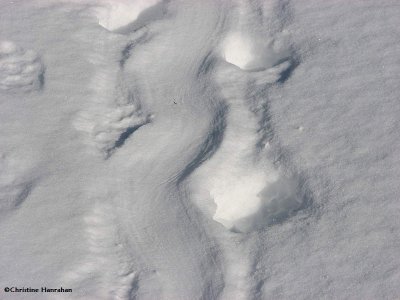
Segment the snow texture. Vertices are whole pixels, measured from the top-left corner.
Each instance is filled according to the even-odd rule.
[[[134,87],[129,87],[124,80],[124,75],[123,64],[127,57],[129,49],[134,46],[135,41],[131,41],[121,52],[121,56],[118,64],[115,57],[107,57],[100,46],[99,53],[93,53],[90,58],[90,63],[99,67],[99,71],[94,76],[89,85],[92,91],[91,95],[86,107],[78,114],[74,123],[76,129],[86,134],[89,144],[91,144],[107,157],[111,155],[117,148],[122,146],[126,139],[133,133],[142,126],[150,122],[152,115],[143,110],[140,95]],[[144,33],[136,37],[139,41]]]
[[[95,9],[95,13],[98,19],[101,26],[111,31],[120,30],[127,27],[134,22],[139,23],[141,21],[139,18],[143,19],[143,14],[148,14],[144,17],[148,19],[150,14],[154,16],[159,14],[161,8],[162,12],[162,5],[159,5],[160,0],[141,0],[131,1],[127,0],[115,1],[106,0],[100,2],[100,6]]]
[[[152,0],[31,0],[29,1],[0,1],[0,299],[208,299],[235,300],[288,299],[398,299],[400,294],[400,229],[399,212],[400,178],[399,25],[400,7],[396,1],[344,1],[236,0],[232,1]],[[73,293],[7,293],[4,287],[71,288]]]
[[[40,58],[33,50],[25,50],[10,41],[4,40],[0,42],[0,90],[14,90],[31,91],[40,89],[44,83],[44,68]]]
[[[35,173],[32,166],[33,162],[26,157],[22,157],[18,156],[14,153],[2,153],[0,156],[0,200],[1,198],[0,207],[0,215],[4,215],[5,212],[12,210],[23,204],[24,200],[30,195],[35,183]]]

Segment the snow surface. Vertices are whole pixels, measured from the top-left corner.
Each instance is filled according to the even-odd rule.
[[[44,70],[40,59],[34,51],[30,50],[26,51],[13,43],[13,42],[5,40],[0,42],[0,89],[5,90],[33,90],[41,88]]]
[[[400,203],[400,107],[398,86],[400,70],[400,5],[395,1],[342,1],[238,0],[234,1],[150,0],[30,0],[0,1],[0,299],[396,299],[400,297]],[[49,293],[5,293],[4,287],[71,288],[73,294]]]

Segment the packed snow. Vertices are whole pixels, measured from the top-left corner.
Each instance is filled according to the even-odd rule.
[[[215,0],[196,1],[190,0],[14,0],[0,3],[0,299],[211,299],[232,300],[263,299],[396,299],[400,297],[400,203],[400,107],[398,86],[400,70],[400,6],[395,0],[371,1]]]

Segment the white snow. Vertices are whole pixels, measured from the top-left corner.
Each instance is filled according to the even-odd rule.
[[[101,57],[101,60],[93,53],[90,59],[91,64],[98,66],[99,70],[94,74],[90,84],[91,94],[84,109],[78,115],[73,122],[76,129],[86,134],[88,144],[93,146],[106,156],[110,156],[115,149],[123,145],[124,141],[129,135],[140,127],[150,122],[151,118],[151,114],[143,110],[141,101],[134,86],[128,88],[128,84],[124,81],[122,68],[118,65],[110,67],[109,64],[116,57]]]
[[[30,192],[34,185],[37,175],[33,169],[34,163],[29,155],[23,156],[19,155],[16,153],[0,153],[0,196],[2,201],[0,203],[0,213],[1,215],[21,205],[25,199],[29,196]]]
[[[139,0],[43,0],[0,1],[0,299],[212,299],[231,300],[264,299],[397,299],[400,294],[400,222],[400,184],[400,107],[398,86],[400,70],[399,6],[395,0],[377,1],[288,1],[237,0],[233,1]],[[11,287],[52,288],[71,288],[73,293],[7,292]]]
[[[286,49],[280,49],[280,41],[269,40],[267,36],[257,35],[251,33],[231,32],[225,39],[223,43],[223,56],[227,62],[233,64],[246,71],[256,71],[272,67],[286,59],[289,53]]]
[[[139,15],[151,7],[157,4],[161,0],[137,0],[133,1],[127,0],[112,1],[108,0],[103,0],[98,2],[99,6],[95,8],[95,13],[98,19],[101,26],[111,31],[124,27],[128,25],[138,19]]]
[[[199,171],[204,182],[197,184],[208,190],[216,205],[216,209],[213,218],[232,231],[249,232],[263,227],[292,212],[301,206],[304,200],[301,195],[297,195],[296,178],[286,178],[279,165],[267,158],[272,150],[268,140],[264,139],[259,133],[259,123],[263,121],[263,117],[259,116],[246,105],[246,96],[243,92],[253,79],[256,83],[251,87],[255,91],[264,86],[265,82],[273,83],[280,78],[280,74],[291,65],[286,62],[279,66],[257,74],[252,73],[248,74],[226,65],[217,68],[217,82],[220,88],[221,96],[229,103],[229,108],[226,113],[226,121],[228,125],[224,132],[223,140],[217,152]],[[262,149],[257,150],[256,144],[262,141],[266,146]],[[262,83],[258,82],[259,78],[263,78]]]
[[[4,40],[0,42],[0,89],[5,90],[19,90],[28,91],[40,89],[43,82],[42,78],[44,70],[42,62],[36,53],[31,50],[24,50],[11,41]]]

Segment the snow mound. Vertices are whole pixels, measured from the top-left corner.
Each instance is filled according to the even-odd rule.
[[[160,0],[136,0],[132,1],[126,0],[114,1],[106,0],[100,2],[100,6],[96,7],[95,12],[101,26],[111,31],[117,30],[126,26],[136,21],[141,13],[160,2]]]
[[[0,89],[5,90],[19,90],[28,91],[37,90],[41,88],[43,84],[44,67],[40,58],[33,50],[25,50],[10,41],[0,41]]]
[[[277,65],[287,60],[290,54],[289,50],[285,44],[285,38],[277,39],[269,39],[249,33],[248,34],[241,32],[231,32],[226,37],[222,45],[222,55],[227,62],[237,66],[241,69],[247,71],[258,71],[267,69]]]

